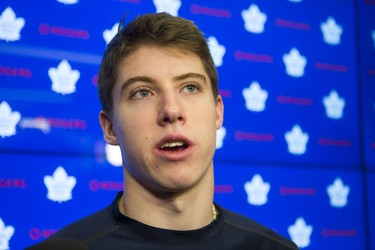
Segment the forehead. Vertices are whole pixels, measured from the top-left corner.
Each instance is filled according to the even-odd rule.
[[[186,71],[191,71],[207,75],[207,73],[204,68],[202,61],[198,55],[189,51],[173,47],[143,45],[126,57],[119,63],[118,70],[118,74],[119,78],[133,77],[135,75],[145,75],[159,77],[163,76],[166,77],[170,75],[177,74],[186,73]]]

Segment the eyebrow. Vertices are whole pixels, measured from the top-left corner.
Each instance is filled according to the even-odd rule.
[[[196,73],[190,72],[188,73],[187,73],[174,77],[173,80],[176,81],[184,80],[188,78],[197,78],[204,81],[206,84],[207,80],[206,82],[206,77],[204,75]]]
[[[151,77],[145,76],[136,76],[128,79],[123,83],[121,87],[120,94],[125,91],[125,90],[129,88],[130,85],[136,82],[142,82],[151,83],[155,83],[155,79],[154,81]]]
[[[126,80],[122,85],[120,92],[120,94],[130,87],[130,85],[136,82],[154,83],[156,82],[153,78],[146,76],[136,76]],[[189,72],[177,76],[173,78],[173,81],[179,81],[184,80],[190,78],[196,78],[204,81],[205,85],[207,82],[206,78],[204,75],[197,73]]]

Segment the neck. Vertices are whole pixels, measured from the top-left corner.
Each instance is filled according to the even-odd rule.
[[[153,192],[143,186],[132,177],[128,172],[124,171],[125,179],[124,194],[119,203],[121,213],[129,217],[151,226],[161,228],[175,230],[192,230],[204,227],[214,220],[213,201],[214,188],[213,173],[213,167],[210,167],[207,173],[193,186],[185,190],[177,192]]]

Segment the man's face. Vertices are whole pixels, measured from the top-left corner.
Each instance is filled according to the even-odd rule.
[[[210,81],[198,56],[190,52],[174,48],[147,46],[141,46],[139,49],[122,61],[118,68],[118,78],[112,93],[114,106],[113,111],[112,122],[101,113],[101,122],[107,143],[120,145],[123,158],[126,176],[126,181],[132,181],[152,190],[176,192],[192,187],[203,180],[212,180],[207,175],[212,175],[212,171],[206,171],[211,167],[216,143],[216,129],[221,128],[223,116],[223,106],[221,97],[213,97]]]

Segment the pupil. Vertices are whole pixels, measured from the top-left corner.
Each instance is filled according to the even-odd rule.
[[[194,91],[195,87],[193,86],[188,86],[188,90],[191,92]]]

